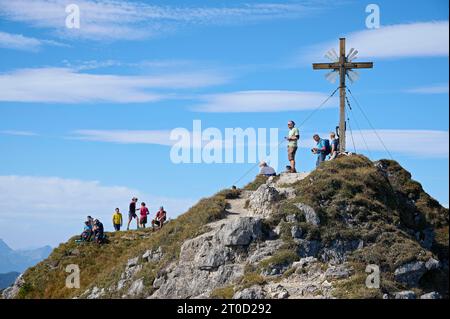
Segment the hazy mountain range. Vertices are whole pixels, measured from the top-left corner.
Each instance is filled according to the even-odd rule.
[[[22,272],[31,266],[48,257],[48,256],[52,250],[51,246],[46,246],[34,249],[20,250],[14,250],[7,245],[1,238],[0,241],[0,274],[12,272]]]

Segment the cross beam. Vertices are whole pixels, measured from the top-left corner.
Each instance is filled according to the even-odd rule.
[[[345,43],[345,38],[340,38],[340,46],[339,61],[332,63],[313,63],[313,70],[334,70],[339,72],[340,78],[340,110],[339,133],[338,131],[339,139],[339,152],[345,152],[346,148],[346,132],[345,109],[346,89],[346,85],[345,80],[347,71],[353,69],[373,68],[373,62],[351,62],[347,61]]]

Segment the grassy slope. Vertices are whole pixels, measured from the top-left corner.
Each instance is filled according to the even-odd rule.
[[[150,229],[134,231],[107,233],[110,243],[103,245],[97,245],[92,243],[78,244],[73,241],[79,236],[74,237],[54,250],[48,258],[34,267],[28,269],[24,275],[26,284],[20,291],[19,298],[73,298],[90,287],[109,287],[109,285],[118,281],[128,259],[141,255],[148,249],[155,249],[161,246],[164,253],[162,260],[157,263],[145,263],[141,274],[146,276],[144,282],[149,291],[157,270],[178,258],[181,245],[185,240],[195,237],[206,231],[204,225],[212,221],[222,218],[226,207],[226,198],[236,196],[236,191],[224,190],[209,198],[201,200],[184,214],[169,223],[160,231],[152,233]],[[80,272],[81,289],[71,289],[65,288],[65,279],[68,274],[64,271],[69,264],[79,264]],[[78,250],[79,254],[73,255],[74,248]],[[57,268],[51,270],[51,266]]]

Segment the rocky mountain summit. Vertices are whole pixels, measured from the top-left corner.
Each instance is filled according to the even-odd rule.
[[[99,246],[91,243],[75,244],[74,238],[56,248],[48,259],[29,269],[9,288],[2,293],[4,298],[231,298],[239,299],[288,298],[425,298],[429,299],[448,298],[448,210],[424,192],[420,184],[412,180],[410,174],[394,161],[384,160],[373,162],[362,156],[355,155],[324,163],[312,173],[286,174],[268,178],[260,176],[242,189],[228,189],[201,200],[186,213],[171,221],[160,231],[153,233],[149,230],[109,233],[109,243]],[[71,264],[79,265],[80,272],[80,288],[67,288],[65,284],[68,273],[65,268]]]

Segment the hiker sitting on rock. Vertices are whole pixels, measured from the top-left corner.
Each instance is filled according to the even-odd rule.
[[[105,238],[104,233],[104,228],[102,223],[97,219],[95,219],[94,222],[93,233],[94,231],[94,239],[97,244],[101,244],[103,243]]]
[[[152,226],[153,232],[155,229],[155,225],[158,226],[158,230],[162,228],[164,223],[166,220],[166,212],[163,207],[164,206],[161,206],[156,214],[155,220],[154,218],[152,221]]]
[[[260,169],[260,173],[258,174],[269,177],[270,176],[276,176],[276,173],[274,169],[268,165],[267,164],[265,161],[261,161],[259,165]]]
[[[330,135],[330,147],[331,145],[330,158],[328,159],[332,160],[337,157],[337,156],[339,153],[339,140],[340,139],[336,138],[336,134],[333,132],[331,132]]]
[[[330,149],[330,144],[328,139],[323,139],[317,134],[316,133],[313,137],[314,141],[317,143],[315,148],[312,148],[311,150],[313,154],[317,154],[318,156],[317,155],[316,167],[318,167],[321,163],[325,161],[327,155],[330,154],[331,148]]]
[[[144,202],[141,203],[140,214],[140,224],[142,228],[145,228],[145,226],[147,223],[147,215],[149,215],[149,211]]]
[[[82,234],[80,236],[80,241],[90,241],[92,234],[92,226],[91,226],[89,221],[85,221],[85,225]]]
[[[119,208],[116,208],[112,218],[113,224],[113,226],[116,231],[120,231],[120,227],[122,226],[122,214],[120,212]]]

